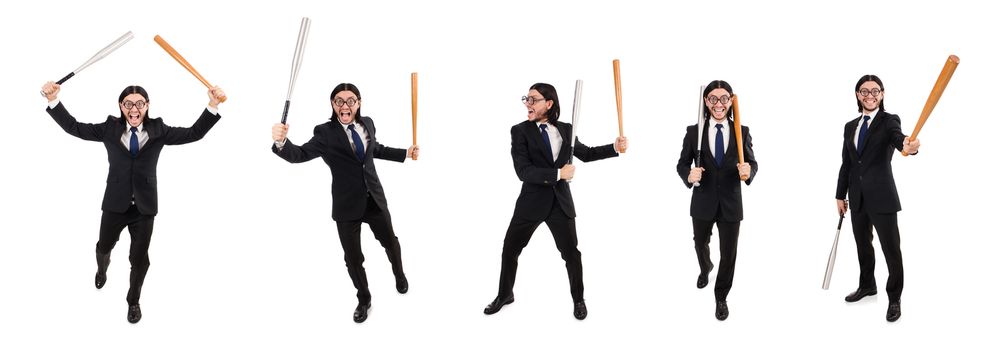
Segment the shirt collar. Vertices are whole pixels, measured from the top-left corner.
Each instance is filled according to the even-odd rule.
[[[143,132],[144,128],[144,124],[142,121],[141,123],[138,127],[137,125],[137,131],[138,133]],[[127,122],[125,123],[126,127],[126,132],[130,132],[130,129],[133,127]]]
[[[878,109],[876,109],[871,112],[864,114],[862,114],[861,118],[865,115],[870,117],[870,120],[874,120],[876,116],[880,109],[879,107]]]
[[[343,130],[348,132],[348,126],[350,125],[354,125],[354,128],[358,130],[362,128],[362,125],[358,122],[355,119],[352,123],[348,124],[343,124],[340,122],[339,121],[340,125],[345,129]]]

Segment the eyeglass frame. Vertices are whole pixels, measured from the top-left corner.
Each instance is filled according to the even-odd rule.
[[[547,99],[543,98],[536,98],[532,96],[521,96],[521,100],[523,104],[528,105],[534,105],[541,101],[547,101]],[[528,102],[531,101],[530,103]]]
[[[723,95],[719,97],[715,96],[707,96],[704,100],[712,105],[714,105],[718,102],[722,103],[721,104],[726,106],[732,100],[730,95]]]
[[[131,110],[134,106],[139,110],[141,110],[147,107],[148,106],[148,102],[143,100],[136,101],[136,102],[128,100],[126,100],[122,102],[121,101],[120,105],[127,110]]]
[[[857,92],[860,96],[865,97],[867,97],[869,93],[871,96],[876,97],[880,95],[880,94],[884,91],[878,88],[874,88],[870,90],[865,89],[867,88],[863,88],[857,91]]]
[[[352,108],[360,103],[360,100],[356,98],[350,98],[345,100],[341,98],[337,98],[331,101],[338,108],[343,106],[344,104],[351,108]]]

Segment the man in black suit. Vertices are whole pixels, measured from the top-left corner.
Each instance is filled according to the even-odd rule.
[[[856,83],[855,92],[860,116],[845,125],[841,167],[839,172],[836,195],[838,211],[842,216],[850,205],[852,227],[857,246],[860,274],[858,288],[844,299],[848,302],[856,302],[867,296],[877,294],[877,289],[874,274],[875,261],[872,243],[872,226],[876,229],[889,272],[889,277],[886,288],[889,300],[886,318],[890,323],[898,320],[901,315],[900,299],[903,287],[903,268],[897,214],[901,207],[893,176],[891,161],[895,149],[916,155],[920,145],[919,139],[911,141],[902,133],[900,120],[897,115],[886,113],[883,105],[884,91],[883,83],[876,75],[865,75]],[[849,203],[844,199],[849,193]]]
[[[587,317],[587,311],[583,296],[583,284],[581,254],[577,247],[574,204],[569,184],[576,170],[570,162],[572,155],[585,162],[618,156],[617,149],[626,151],[627,139],[619,136],[614,144],[595,147],[588,147],[577,141],[573,150],[569,147],[573,129],[570,124],[559,122],[560,108],[557,94],[553,85],[538,83],[532,86],[523,100],[528,110],[528,120],[513,126],[511,130],[512,143],[511,152],[517,177],[523,182],[521,193],[517,200],[515,210],[504,240],[498,295],[484,310],[484,314],[493,314],[514,301],[513,291],[518,263],[518,257],[536,229],[543,221],[547,224],[566,264],[574,306],[574,317],[581,320]]]
[[[336,222],[345,262],[351,279],[357,291],[358,304],[354,311],[353,320],[358,323],[366,321],[371,303],[371,297],[363,264],[364,259],[360,242],[361,223],[367,223],[376,238],[384,248],[391,264],[398,292],[403,294],[408,291],[408,282],[403,271],[400,246],[392,227],[390,215],[384,193],[374,165],[374,158],[402,162],[408,157],[419,157],[419,146],[412,146],[407,150],[383,146],[376,139],[376,131],[372,118],[360,116],[362,100],[359,90],[353,84],[345,83],[336,86],[330,95],[333,113],[330,121],[315,127],[313,138],[300,146],[287,141],[288,125],[275,123],[272,130],[274,144],[272,149],[275,154],[291,163],[302,163],[321,156],[329,167],[333,180],[331,189],[333,198],[332,217]]]
[[[102,142],[106,149],[109,165],[109,169],[102,207],[102,214],[96,251],[97,269],[95,280],[96,288],[101,289],[107,280],[106,273],[110,260],[110,255],[123,229],[128,227],[131,238],[129,260],[131,264],[130,287],[127,296],[128,309],[127,320],[131,323],[137,323],[142,316],[139,304],[140,293],[149,265],[148,250],[152,233],[154,217],[158,213],[156,168],[160,152],[165,145],[180,145],[200,140],[215,124],[220,118],[217,112],[217,105],[227,97],[221,88],[215,87],[208,91],[209,102],[197,121],[189,128],[167,126],[161,118],[147,118],[150,102],[147,92],[140,86],[127,86],[119,96],[120,118],[109,116],[105,122],[97,124],[81,123],[72,117],[58,98],[60,85],[47,81],[42,90],[49,102],[47,112],[66,133],[85,140]]]
[[[752,148],[752,138],[747,127],[742,125],[744,163],[739,163],[736,138],[731,108],[731,97],[734,91],[726,81],[714,80],[703,90],[706,107],[704,113],[706,121],[701,136],[701,167],[691,167],[697,152],[698,126],[688,126],[677,167],[677,171],[687,187],[693,188],[690,213],[693,219],[694,244],[700,267],[697,288],[704,288],[708,283],[708,276],[714,266],[710,256],[709,244],[714,223],[718,228],[720,248],[720,265],[715,286],[716,318],[721,321],[726,319],[729,314],[726,298],[732,286],[736,260],[740,223],[743,217],[741,178],[750,186],[758,169]]]

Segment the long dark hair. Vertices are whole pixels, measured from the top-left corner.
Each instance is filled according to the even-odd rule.
[[[362,98],[360,93],[357,87],[350,83],[340,83],[334,88],[330,94],[329,100],[331,104],[335,97],[338,92],[345,91],[349,91],[353,93],[356,97],[359,104]],[[354,120],[359,121],[361,113],[359,106],[354,116]],[[338,120],[335,108],[333,108],[332,116],[329,119],[338,122]]]
[[[149,104],[150,100],[148,94],[145,89],[139,86],[132,85],[126,87],[121,93],[118,99],[118,103],[121,105],[124,100],[128,95],[135,94],[140,94]],[[127,117],[122,113],[122,109],[120,107],[120,116],[124,121]],[[143,116],[145,117],[149,116],[149,106],[147,112],[147,114]]]
[[[543,97],[545,101],[553,101],[553,106],[547,112],[548,123],[555,124],[560,115],[560,105],[556,89],[552,85],[545,83],[535,83],[528,89],[538,91]]]
[[[704,118],[709,120],[710,116],[710,112],[709,108],[705,107],[706,97],[714,90],[720,88],[726,89],[730,96],[734,95],[732,87],[726,81],[720,80],[715,80],[710,82],[704,90],[702,97],[704,101]],[[729,108],[726,114],[726,118],[733,120],[733,108]]]
[[[879,86],[880,91],[885,91],[884,86],[880,78],[875,75],[868,74],[859,79],[856,85],[854,90],[855,94],[859,94],[859,90],[862,85],[867,82],[871,81],[876,82]],[[884,104],[884,100],[882,99],[879,104],[878,111],[885,111]],[[858,112],[863,112],[863,107],[858,97],[857,100]]]

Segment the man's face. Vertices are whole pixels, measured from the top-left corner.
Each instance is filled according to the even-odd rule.
[[[524,103],[528,111],[528,120],[536,122],[547,120],[547,113],[553,105],[553,101],[544,99],[543,95],[533,88],[528,93],[524,100]]]
[[[712,117],[718,122],[722,122],[727,116],[727,111],[731,106],[731,95],[726,89],[718,88],[713,90],[706,96],[705,101],[706,106],[710,112]]]
[[[341,124],[351,124],[361,104],[360,99],[351,91],[344,91],[337,92],[332,102],[332,107]]]
[[[126,96],[120,103],[120,108],[122,113],[126,118],[128,124],[133,127],[137,127],[142,124],[150,104],[147,101],[142,95],[135,93]]]
[[[868,81],[861,85],[856,93],[856,96],[862,107],[865,113],[871,112],[877,109],[884,97],[884,91],[880,90],[880,85],[876,82],[872,81]]]

